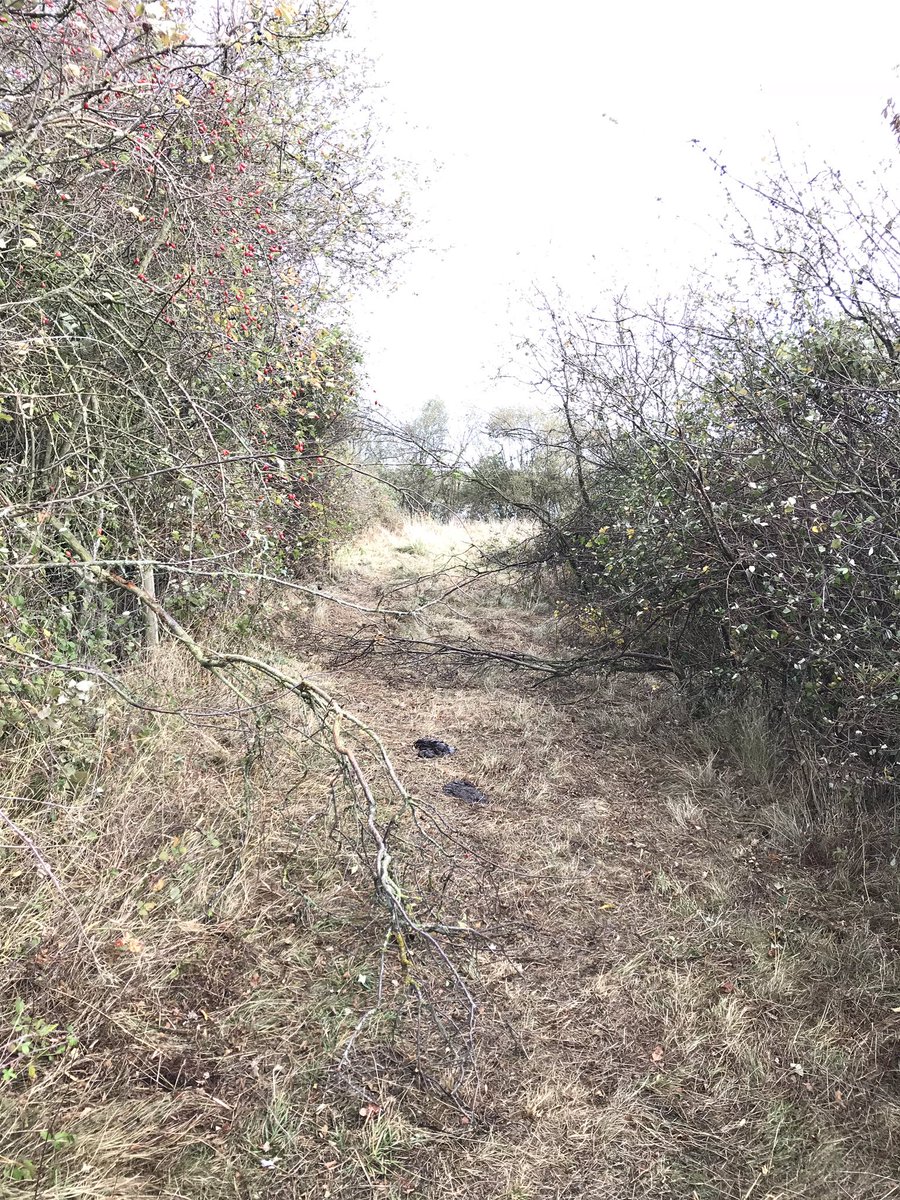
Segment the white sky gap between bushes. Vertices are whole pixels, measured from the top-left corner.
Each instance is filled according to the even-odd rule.
[[[533,288],[562,289],[577,305],[602,305],[604,294],[627,285],[635,300],[678,288],[694,266],[715,272],[726,256],[722,227],[724,191],[709,161],[691,139],[722,155],[730,169],[753,178],[765,170],[776,142],[784,159],[840,168],[848,180],[872,175],[881,160],[898,152],[880,113],[889,95],[900,99],[900,6],[884,3],[833,4],[767,0],[752,6],[705,2],[617,3],[559,0],[552,5],[506,0],[456,0],[452,5],[416,0],[357,0],[350,14],[353,44],[374,61],[387,152],[412,163],[427,186],[413,189],[418,231],[430,243],[408,258],[392,291],[361,293],[353,302],[353,319],[365,349],[371,394],[396,415],[409,415],[430,397],[441,397],[454,412],[485,410],[524,396],[520,387],[489,382],[514,356],[515,339],[533,326]]]

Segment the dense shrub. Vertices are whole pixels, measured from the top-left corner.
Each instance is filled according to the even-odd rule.
[[[329,317],[329,303],[347,282],[384,266],[394,251],[399,212],[383,197],[359,98],[359,85],[330,49],[338,18],[325,4],[276,5],[269,15],[240,4],[220,18],[161,4],[87,2],[8,7],[0,20],[0,351],[5,366],[0,391],[0,500],[6,569],[0,590],[12,599],[15,646],[53,658],[89,648],[96,658],[126,652],[132,644],[127,598],[66,563],[79,556],[113,565],[128,579],[151,576],[183,604],[221,598],[230,574],[302,568],[303,559],[333,533],[324,516],[334,476],[327,449],[344,436],[355,393],[356,352]]]
[[[566,568],[570,587],[563,603],[573,630],[608,666],[673,672],[707,705],[749,693],[763,698],[770,714],[846,775],[863,771],[874,786],[892,785],[900,750],[900,497],[900,326],[893,314],[893,284],[900,255],[891,235],[891,209],[875,218],[830,224],[825,202],[787,205],[779,191],[771,194],[775,233],[742,241],[766,269],[769,292],[738,304],[692,300],[677,320],[663,313],[643,320],[621,311],[610,322],[554,320],[555,379],[575,485],[575,503],[546,538],[547,553]],[[849,198],[840,181],[832,178],[830,200]]]

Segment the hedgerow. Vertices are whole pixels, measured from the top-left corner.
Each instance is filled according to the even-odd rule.
[[[836,175],[801,196],[783,179],[768,192],[771,228],[738,239],[751,258],[757,287],[741,300],[692,296],[682,310],[639,317],[620,308],[612,320],[554,321],[552,382],[568,433],[563,441],[571,466],[569,512],[545,537],[546,553],[563,566],[569,582],[561,603],[575,636],[594,647],[597,662],[618,668],[668,672],[708,708],[751,696],[762,702],[778,728],[824,766],[832,780],[862,778],[875,790],[894,787],[900,751],[900,497],[900,335],[892,283],[900,261],[889,202],[863,219],[858,203]]]
[[[65,565],[73,553],[54,526],[61,522],[96,559],[184,604],[220,600],[248,571],[300,570],[306,557],[333,534],[324,517],[334,478],[329,451],[344,435],[355,401],[358,356],[328,307],[349,281],[383,269],[395,252],[403,216],[384,194],[361,103],[361,83],[333,50],[339,12],[322,5],[238,6],[208,29],[173,4],[61,2],[7,9],[0,19],[0,344],[5,370],[0,392],[0,507],[5,542],[0,567],[14,651],[34,651],[52,660],[88,648],[97,659],[129,653],[138,643],[125,594]]]

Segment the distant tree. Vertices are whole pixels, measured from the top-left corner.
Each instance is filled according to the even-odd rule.
[[[449,447],[450,439],[448,414],[445,402],[436,398],[432,398],[424,404],[418,416],[403,426],[403,432],[408,442],[411,458],[415,461],[427,462],[437,456],[444,455]]]
[[[441,399],[433,398],[425,403],[419,413],[411,419],[397,423],[386,422],[383,418],[370,421],[365,452],[395,488],[402,507],[411,512],[429,512],[446,516],[453,506],[454,476],[461,448],[451,436],[447,407]]]

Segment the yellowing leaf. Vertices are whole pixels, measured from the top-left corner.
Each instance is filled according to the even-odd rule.
[[[157,37],[157,41],[160,48],[169,49],[179,45],[187,40],[187,32],[181,27],[173,25],[172,29],[162,32],[158,32]]]

